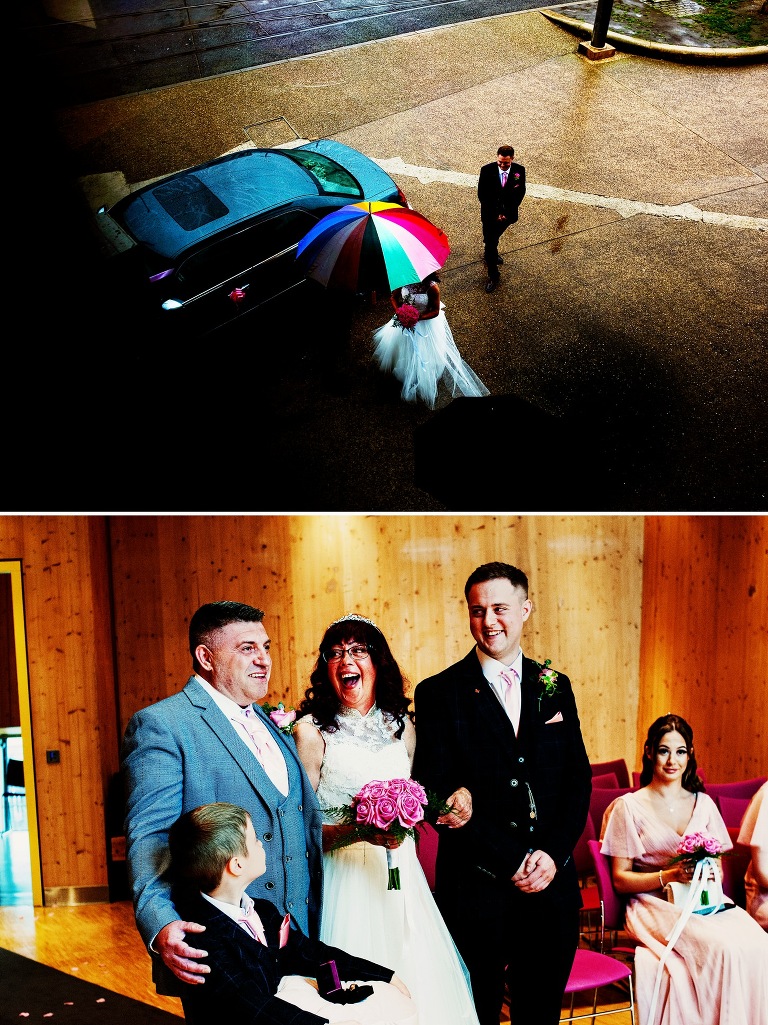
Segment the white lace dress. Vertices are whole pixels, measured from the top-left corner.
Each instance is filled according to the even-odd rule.
[[[408,401],[423,400],[430,408],[434,408],[438,393],[438,386],[442,385],[450,397],[462,396],[477,397],[488,395],[489,391],[479,378],[462,358],[457,348],[441,302],[438,316],[417,322],[412,329],[403,329],[394,317],[374,332],[374,358],[384,372],[391,372],[402,384],[402,398]],[[413,305],[421,314],[427,309],[429,295],[411,285],[401,288],[402,302]]]
[[[389,890],[386,849],[363,842],[324,855],[323,897],[320,939],[391,968],[407,984],[419,1013],[419,1025],[478,1025],[466,968],[441,917],[416,854],[414,841],[408,838],[394,854],[400,872],[401,890]],[[349,804],[362,785],[374,779],[410,778],[410,759],[403,740],[394,739],[396,725],[375,704],[365,717],[355,710],[343,709],[337,717],[341,728],[336,732],[321,732],[326,745],[317,794],[322,810]],[[324,814],[326,823],[336,821]]]

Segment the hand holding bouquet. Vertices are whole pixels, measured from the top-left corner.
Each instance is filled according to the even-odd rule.
[[[334,842],[330,850],[336,850],[362,840],[374,841],[384,835],[398,847],[406,837],[415,838],[415,825],[424,819],[424,808],[436,810],[438,814],[444,814],[448,809],[447,805],[428,794],[419,783],[410,779],[398,778],[389,781],[373,780],[363,786],[348,806],[326,809],[325,813],[337,819],[340,824],[354,825],[354,829]],[[399,868],[394,864],[391,850],[387,847],[388,889],[400,889],[400,879]]]

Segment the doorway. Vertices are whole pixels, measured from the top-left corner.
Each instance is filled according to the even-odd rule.
[[[20,560],[0,560],[0,779],[2,798],[0,819],[0,906],[28,904],[42,906],[43,902],[36,801],[26,636],[23,606],[22,572]]]

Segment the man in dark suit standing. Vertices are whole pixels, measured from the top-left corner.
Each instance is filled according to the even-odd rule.
[[[532,612],[526,575],[514,566],[496,561],[476,568],[465,585],[471,633],[477,645],[464,659],[418,685],[414,695],[417,737],[413,777],[440,797],[462,789],[469,794],[472,811],[465,825],[442,816],[436,867],[436,901],[470,973],[474,998],[481,1025],[498,1025],[505,989],[508,984],[512,1025],[554,1025],[559,1020],[563,995],[578,944],[581,897],[572,852],[587,820],[592,777],[571,684],[567,676],[524,656],[520,644],[523,626]]]
[[[525,169],[521,164],[513,162],[514,150],[513,146],[503,145],[498,148],[496,161],[481,167],[478,182],[478,198],[480,202],[484,247],[484,257],[488,273],[488,281],[485,287],[487,293],[493,292],[499,283],[499,266],[504,263],[498,252],[499,239],[508,226],[518,220],[518,208],[525,194],[526,188]]]

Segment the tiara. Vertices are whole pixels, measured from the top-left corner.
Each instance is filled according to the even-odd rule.
[[[360,622],[368,624],[381,633],[380,628],[373,621],[358,614],[350,613],[352,614],[347,614],[336,620],[330,624],[328,629],[339,624],[350,621],[355,622]]]

